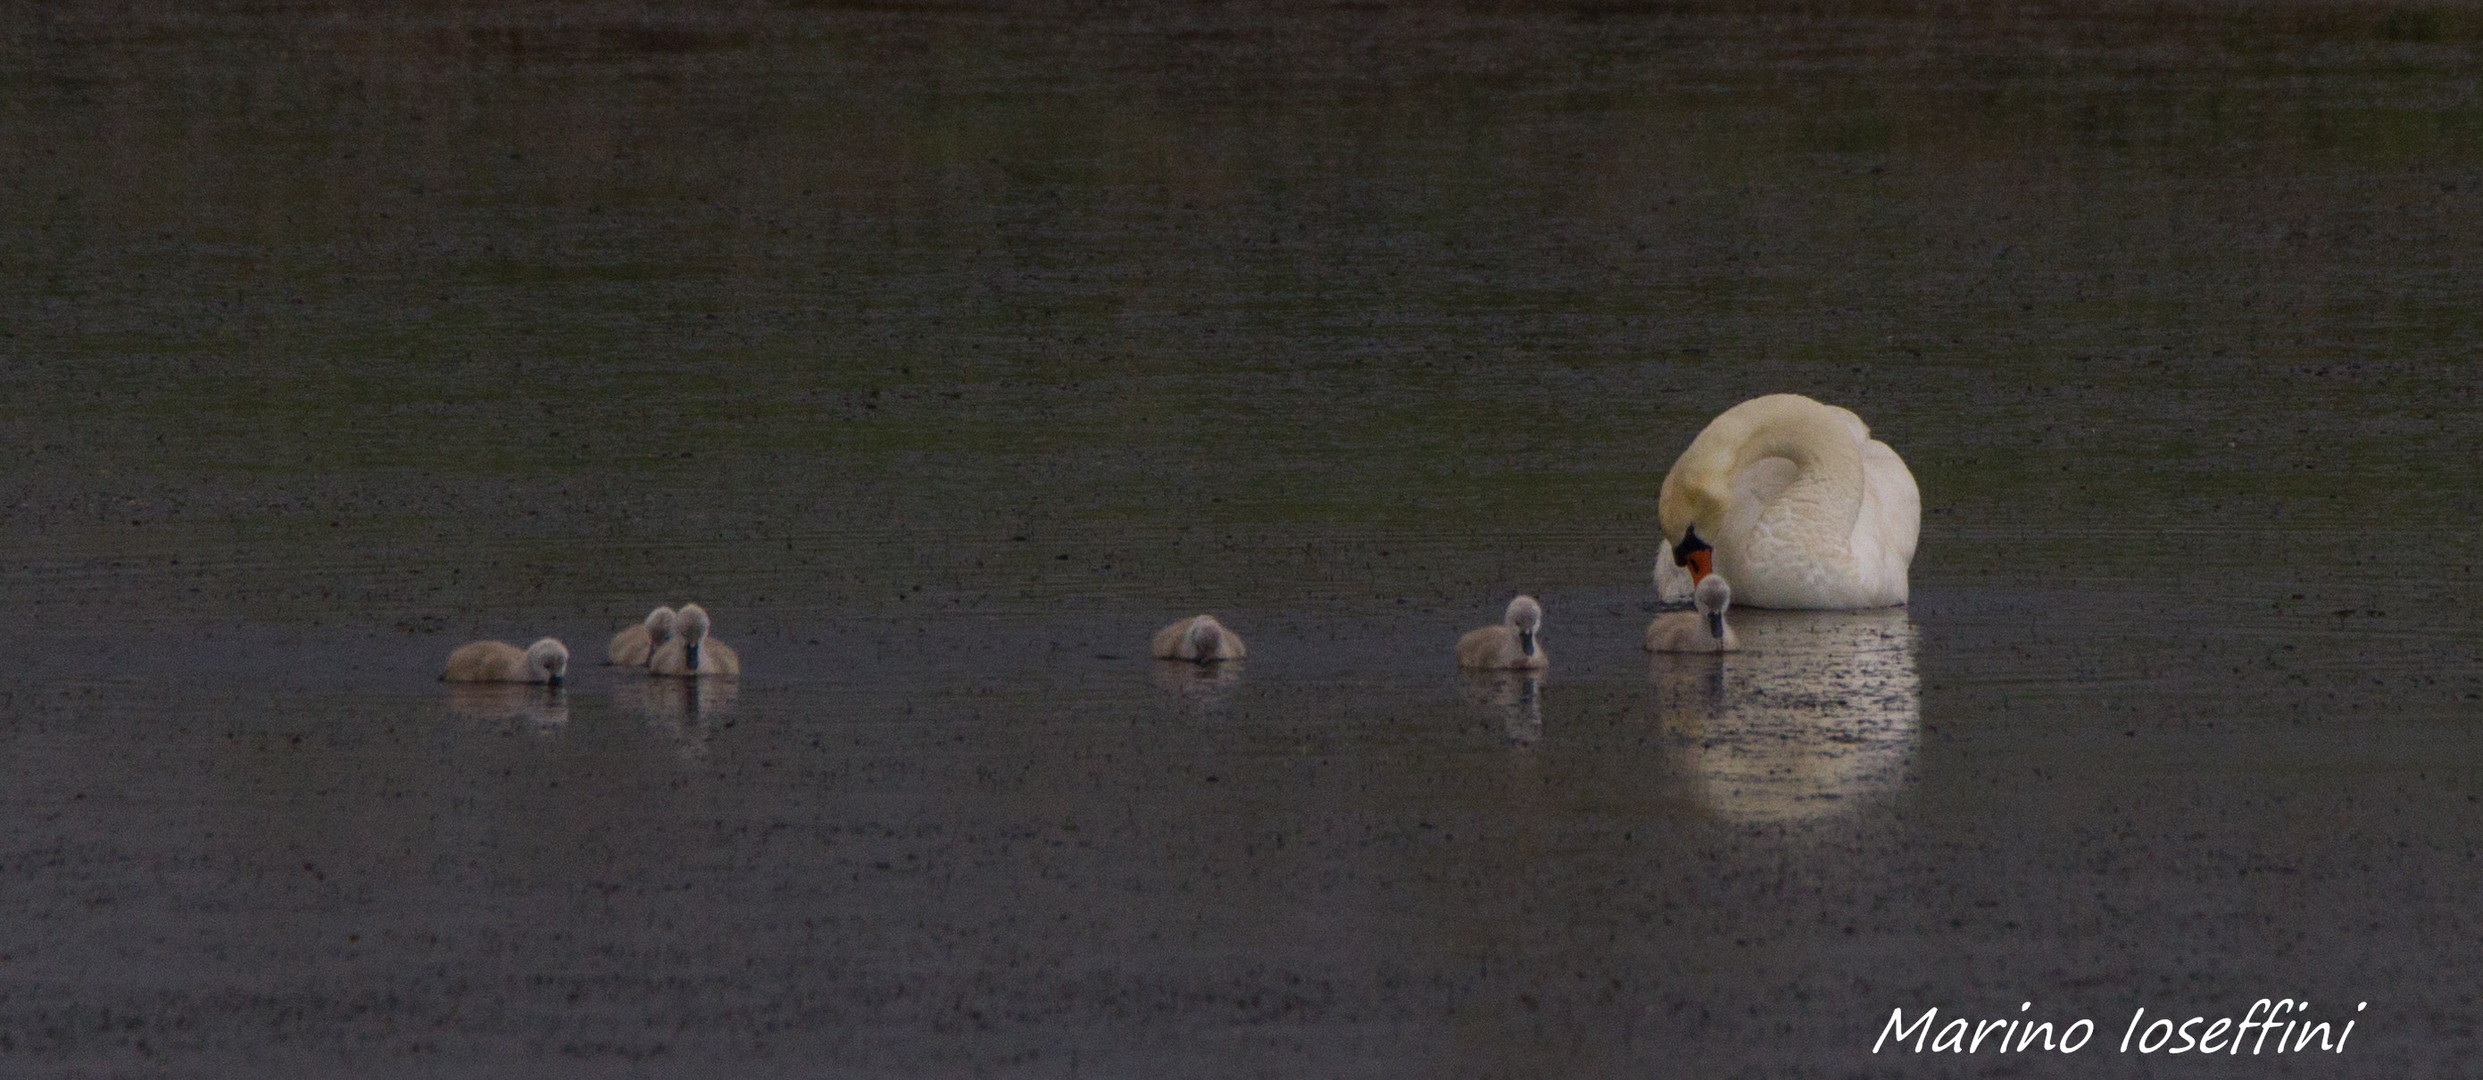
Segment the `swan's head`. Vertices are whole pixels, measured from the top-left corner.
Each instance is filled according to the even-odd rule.
[[[563,643],[554,638],[546,637],[532,644],[526,652],[526,661],[529,671],[551,685],[558,686],[563,683],[569,659],[568,651]]]
[[[1723,439],[1713,437],[1730,412],[1711,424],[1680,457],[1663,482],[1659,497],[1659,517],[1666,539],[1671,543],[1674,565],[1687,569],[1694,583],[1705,579],[1713,571],[1713,548],[1700,533],[1699,526],[1704,523],[1712,536],[1724,520],[1733,492],[1734,449]]]
[[[1685,527],[1681,537],[1673,548],[1672,558],[1675,566],[1685,568],[1694,583],[1706,581],[1713,573],[1713,547],[1699,536],[1695,523]]]
[[[1703,462],[1692,462],[1698,447],[1694,444],[1692,451],[1686,451],[1663,482],[1659,498],[1659,518],[1665,539],[1671,543],[1675,565],[1688,567],[1694,578],[1703,578],[1712,570],[1712,550],[1698,528],[1704,523],[1712,536],[1725,518],[1732,491],[1729,466],[1712,468]]]
[[[1187,642],[1196,660],[1202,663],[1216,659],[1223,641],[1224,629],[1212,616],[1202,614],[1194,619],[1186,634]]]
[[[1713,537],[1721,527],[1734,496],[1734,478],[1739,452],[1748,433],[1738,406],[1713,420],[1679,457],[1663,481],[1659,496],[1659,519],[1666,540],[1672,545],[1675,565],[1687,568],[1695,582],[1712,572],[1713,552],[1707,537]],[[1701,525],[1706,526],[1706,537],[1700,536]]]
[[[1510,602],[1504,614],[1504,622],[1516,630],[1522,651],[1527,657],[1536,653],[1536,637],[1540,629],[1543,615],[1541,605],[1531,596],[1519,595]]]
[[[1731,594],[1729,585],[1723,576],[1709,573],[1696,588],[1693,599],[1696,609],[1703,617],[1711,636],[1719,639],[1723,637],[1725,612],[1730,608]]]
[[[643,623],[649,637],[650,648],[660,646],[672,636],[677,618],[676,612],[670,606],[658,606],[647,615]]]

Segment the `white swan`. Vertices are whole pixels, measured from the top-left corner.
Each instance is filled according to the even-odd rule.
[[[1868,608],[1904,604],[1908,598],[1907,571],[1919,535],[1920,497],[1915,481],[1896,452],[1871,438],[1867,426],[1853,413],[1792,393],[1747,400],[1715,418],[1680,456],[1663,482],[1658,505],[1661,524],[1675,561],[1700,580],[1712,571],[1730,576],[1738,600],[1751,607],[1826,609]]]
[[[1512,600],[1505,611],[1502,623],[1469,631],[1461,637],[1456,646],[1457,663],[1461,668],[1499,670],[1532,670],[1546,668],[1549,658],[1538,640],[1542,617],[1541,605],[1532,596],[1520,595]]]
[[[1189,661],[1202,664],[1217,661],[1245,659],[1246,649],[1241,639],[1210,615],[1202,614],[1194,617],[1177,621],[1158,631],[1152,639],[1152,655],[1159,659]]]
[[[1738,637],[1723,617],[1731,604],[1731,588],[1721,573],[1710,573],[1701,580],[1693,592],[1695,612],[1673,612],[1657,616],[1647,627],[1644,649],[1656,653],[1710,653],[1739,651]]]
[[[741,672],[737,651],[709,636],[712,621],[700,606],[694,603],[685,605],[676,613],[675,636],[654,652],[649,662],[649,670],[657,675],[735,677]]]
[[[639,667],[647,667],[654,652],[672,637],[677,614],[670,606],[658,606],[650,612],[642,623],[623,629],[612,638],[608,646],[607,665]]]
[[[556,639],[545,637],[524,650],[501,641],[477,641],[460,646],[451,653],[441,677],[444,682],[546,683],[556,686],[564,681],[569,655],[564,645]]]

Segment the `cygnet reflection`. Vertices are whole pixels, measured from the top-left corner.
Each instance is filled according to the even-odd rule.
[[[519,683],[452,683],[447,686],[448,702],[452,714],[462,719],[492,725],[508,725],[540,735],[548,735],[561,729],[569,720],[569,707],[566,694],[561,688]]]
[[[1916,633],[1904,608],[1803,612],[1747,611],[1737,615],[1742,651],[1723,656],[1658,654],[1649,660],[1660,725],[1688,764],[1704,802],[1718,817],[1740,821],[1790,820],[1831,815],[1863,798],[1892,790],[1903,781],[1920,725],[1920,683],[1916,665]]]
[[[724,679],[651,679],[623,684],[615,693],[616,704],[633,703],[646,718],[648,728],[670,739],[684,760],[704,759],[719,725],[717,720],[731,712],[738,694],[738,682]]]
[[[1177,696],[1184,704],[1207,705],[1219,702],[1241,683],[1244,665],[1236,663],[1200,663],[1182,660],[1157,660],[1152,662],[1151,680],[1157,688]]]
[[[1495,721],[1503,738],[1517,745],[1532,745],[1542,738],[1544,730],[1540,699],[1543,676],[1540,671],[1494,671],[1468,670],[1460,673],[1462,685],[1461,694],[1469,707]]]

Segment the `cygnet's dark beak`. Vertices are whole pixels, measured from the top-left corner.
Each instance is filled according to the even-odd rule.
[[[564,681],[564,673],[557,671],[549,673],[548,682],[549,685],[556,688],[561,686]]]
[[[1521,628],[1518,632],[1522,653],[1527,656],[1535,656],[1535,636],[1534,631]]]
[[[1712,637],[1721,639],[1724,631],[1723,622],[1724,616],[1722,612],[1708,612],[1705,617],[1707,627]]]

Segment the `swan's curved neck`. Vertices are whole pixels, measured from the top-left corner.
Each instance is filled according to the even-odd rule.
[[[1804,417],[1784,417],[1755,428],[1739,447],[1734,462],[1735,470],[1768,457],[1784,457],[1805,470],[1847,462],[1859,468],[1859,453],[1852,440],[1842,432]]]
[[[1658,508],[1667,535],[1679,552],[1692,526],[1726,564],[1753,558],[1752,541],[1764,546],[1789,545],[1808,551],[1841,547],[1862,512],[1864,491],[1863,448],[1869,431],[1851,413],[1797,395],[1785,394],[1754,398],[1715,417],[1682,454],[1666,478]],[[1730,572],[1721,562],[1715,570]]]

